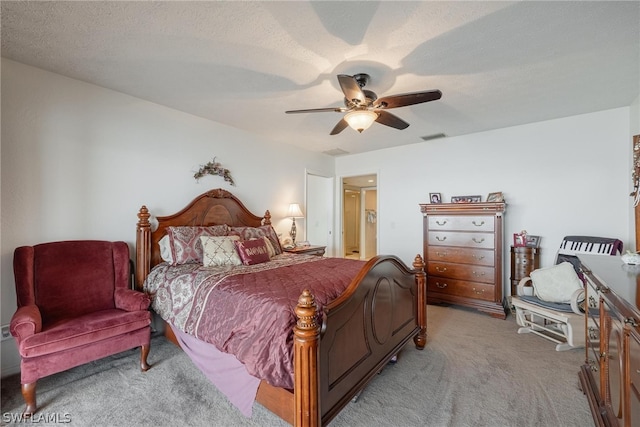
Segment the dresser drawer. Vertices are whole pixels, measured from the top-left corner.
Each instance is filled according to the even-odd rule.
[[[428,226],[430,230],[452,230],[465,231],[494,232],[494,220],[493,216],[429,216],[428,221]]]
[[[434,231],[430,231],[428,237],[428,244],[431,246],[459,246],[476,249],[494,249],[494,234],[490,233],[447,232],[445,231],[440,232]]]
[[[427,260],[436,261],[469,264],[490,266],[494,266],[494,251],[487,249],[477,249],[457,247],[429,246],[427,250]]]
[[[481,266],[429,261],[427,267],[427,276],[434,276],[465,280],[487,283],[495,283],[495,268],[486,266]]]
[[[427,278],[427,293],[431,292],[455,296],[489,301],[493,301],[494,299],[495,288],[493,284],[479,283],[432,276]]]

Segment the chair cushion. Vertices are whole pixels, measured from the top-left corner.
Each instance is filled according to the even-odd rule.
[[[570,303],[572,294],[577,290],[582,289],[583,284],[570,262],[563,262],[559,264],[551,267],[534,270],[530,275],[534,289],[535,296],[544,301],[562,303]]]
[[[107,309],[75,318],[59,321],[36,334],[28,337],[19,343],[19,352],[23,358],[36,357],[92,343],[120,335],[143,328],[149,327],[151,318],[150,312],[146,310],[129,312],[117,309]]]
[[[524,301],[538,306],[557,311],[569,313],[573,313],[572,309],[570,304],[562,303],[556,303],[552,302],[544,301],[534,296],[520,295],[522,296],[517,297]]]

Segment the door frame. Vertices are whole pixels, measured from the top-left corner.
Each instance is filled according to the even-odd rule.
[[[377,189],[378,195],[376,202],[376,210],[378,214],[380,211],[379,207],[380,199],[380,175],[379,171],[369,171],[371,172],[352,173],[339,176],[336,180],[336,198],[335,207],[336,205],[335,215],[336,225],[335,229],[340,232],[334,235],[334,239],[336,250],[336,256],[343,257],[345,252],[344,241],[344,226],[343,211],[344,207],[343,203],[344,191],[344,179],[370,175],[376,175],[376,182],[375,186],[363,186],[360,188]],[[376,222],[376,235],[377,243],[376,252],[379,252],[380,244],[379,239],[380,231],[379,227],[380,221],[379,215]],[[361,226],[361,236],[363,232],[363,228]],[[362,205],[360,210],[363,210]]]

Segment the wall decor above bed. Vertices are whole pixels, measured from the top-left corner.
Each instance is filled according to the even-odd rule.
[[[278,241],[273,243],[274,255],[240,265],[213,267],[205,266],[198,260],[180,264],[162,261],[160,243],[171,227],[194,227],[201,230],[227,225],[230,236],[237,236],[251,247],[272,240],[269,211],[262,217],[254,215],[228,191],[215,189],[201,195],[176,214],[157,217],[158,227],[152,231],[149,221],[151,213],[144,205],[138,213],[136,245],[136,288],[145,290],[152,298],[152,308],[168,324],[164,334],[172,341],[181,343],[191,359],[243,414],[248,415],[255,400],[294,426],[318,426],[328,424],[404,346],[412,340],[420,351],[426,344],[426,278],[422,256],[416,255],[412,269],[395,256],[378,256],[366,261],[283,253]],[[222,388],[230,382],[243,384],[242,389],[232,395]],[[262,353],[269,355],[266,366],[258,357]],[[188,238],[194,244],[192,254],[197,257],[196,238]],[[233,373],[233,379],[225,378],[221,371]],[[197,347],[203,349],[198,355],[189,349]],[[249,325],[254,317],[259,323]]]
[[[228,182],[233,186],[235,186],[235,183],[233,179],[229,170],[225,168],[223,168],[219,162],[216,162],[216,157],[214,157],[212,161],[200,166],[200,169],[193,175],[197,182],[198,180],[206,175],[221,176],[224,180]]]

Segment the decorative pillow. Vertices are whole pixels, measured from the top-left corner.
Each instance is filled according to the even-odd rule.
[[[268,237],[266,237],[266,236],[262,238],[265,243],[269,254],[269,258],[271,258],[275,256],[276,255],[275,250],[272,243],[271,242]]]
[[[570,303],[572,294],[576,291],[583,288],[583,284],[570,262],[563,262],[554,266],[533,271],[530,275],[534,289],[535,296],[544,301],[562,303]]]
[[[238,236],[201,236],[200,239],[203,252],[203,264],[205,267],[209,267],[229,265],[241,265],[242,262],[234,245],[234,241],[239,240]]]
[[[201,263],[203,259],[203,253],[200,238],[202,236],[227,236],[229,229],[228,225],[205,226],[174,226],[167,227],[167,233],[169,237],[171,249],[173,257],[172,264],[175,265],[189,263]]]
[[[244,265],[252,265],[270,261],[270,259],[265,239],[261,238],[260,239],[256,239],[244,241],[235,241],[234,244],[236,246],[238,254]]]
[[[253,227],[232,227],[228,235],[236,235],[240,236],[240,240],[248,240],[255,239],[263,237],[267,237],[271,242],[276,254],[277,255],[282,253],[282,250],[277,234],[271,225],[265,225],[267,226]]]
[[[170,241],[169,237],[170,236],[166,235],[159,240],[160,253],[161,259],[166,262],[173,264],[173,258]]]

